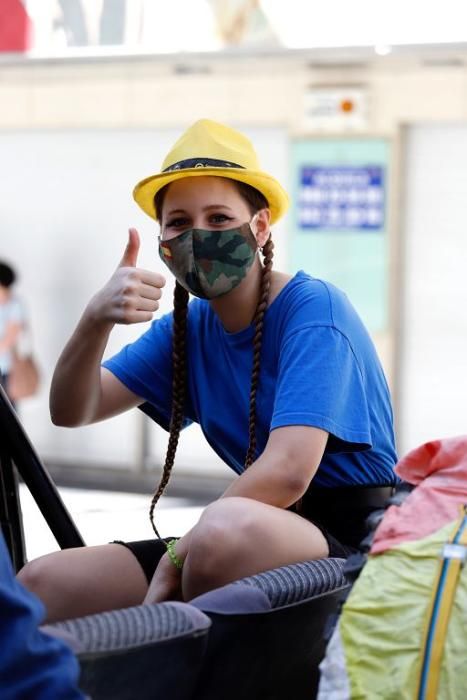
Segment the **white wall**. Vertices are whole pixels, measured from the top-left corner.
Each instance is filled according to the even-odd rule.
[[[406,211],[403,223],[404,287],[401,308],[402,318],[399,434],[402,453],[425,441],[441,437],[467,433],[467,208],[467,124],[416,125],[407,130],[405,191]]]
[[[35,347],[43,373],[41,396],[23,403],[22,409],[26,427],[39,452],[47,458],[62,462],[79,462],[124,467],[136,461],[139,450],[140,420],[144,419],[137,410],[95,426],[70,430],[54,427],[50,421],[47,404],[50,379],[57,358],[88,300],[109,277],[122,255],[129,226],[136,226],[141,234],[142,248],[138,264],[143,267],[167,273],[157,253],[157,224],[139,210],[131,196],[132,189],[138,180],[158,170],[165,155],[180,133],[181,129],[137,130],[133,129],[119,130],[74,129],[70,130],[0,131],[0,149],[2,169],[9,176],[2,179],[2,197],[0,210],[1,256],[16,264],[21,276],[19,290],[28,306],[34,335]],[[253,139],[264,168],[287,184],[287,140],[283,129],[245,129]],[[177,462],[185,468],[202,466],[206,469],[224,469],[196,427],[189,428],[183,436]],[[113,353],[139,335],[147,325],[117,327],[112,334],[107,354]],[[155,426],[150,432],[150,456],[155,463],[162,461],[167,435]],[[287,258],[285,226],[283,222],[275,228],[278,268],[285,267]],[[168,283],[161,306],[162,313],[172,309],[172,284]]]

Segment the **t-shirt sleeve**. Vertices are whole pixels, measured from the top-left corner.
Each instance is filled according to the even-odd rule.
[[[362,372],[348,340],[341,332],[331,326],[317,326],[307,325],[295,330],[285,338],[280,354],[278,378],[271,429],[291,425],[301,425],[317,427],[330,433],[327,448],[328,452],[364,451],[372,446],[369,413]]]
[[[8,303],[7,310],[7,318],[10,323],[20,324],[24,323],[24,314],[22,306],[18,299],[13,299]]]
[[[172,398],[172,314],[170,313],[153,322],[147,332],[134,342],[125,347],[118,353],[101,364],[110,371],[129,389],[145,401],[138,407],[166,430],[169,430]],[[192,422],[185,418],[183,428]]]

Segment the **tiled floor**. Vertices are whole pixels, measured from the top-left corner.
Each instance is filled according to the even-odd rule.
[[[65,504],[87,544],[101,544],[114,540],[126,540],[149,539],[154,536],[149,520],[150,495],[144,495],[129,493],[59,488],[60,493]],[[59,549],[41,514],[27,489],[21,484],[20,489],[26,542],[27,558],[31,559],[41,555]],[[203,508],[197,505],[193,506],[188,500],[168,497],[163,497],[156,507],[155,521],[161,536],[182,535],[198,520]]]

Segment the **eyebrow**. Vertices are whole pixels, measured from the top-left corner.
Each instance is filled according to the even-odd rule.
[[[223,208],[232,211],[231,207],[228,206],[224,204],[211,204],[213,205],[208,205],[202,209],[203,212],[206,211]],[[174,209],[167,213],[167,216],[171,216],[175,214],[187,214],[186,210],[182,209]]]

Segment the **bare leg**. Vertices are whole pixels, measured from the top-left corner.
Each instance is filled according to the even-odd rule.
[[[200,594],[240,578],[273,568],[300,561],[328,556],[328,546],[321,532],[311,523],[294,513],[247,498],[229,497],[220,499],[207,507],[191,533],[189,550],[184,563],[182,578],[183,599],[188,600]],[[31,561],[18,574],[19,580],[43,601],[47,611],[47,621],[51,622],[143,603],[148,587],[146,577],[135,556],[124,546],[117,544],[63,550]]]
[[[183,568],[182,588],[184,600],[188,600],[200,594],[243,577],[288,564],[329,556],[328,545],[320,530],[310,522],[294,513],[247,498],[237,497],[226,497],[218,500],[205,509],[191,536],[190,546]]]
[[[100,545],[64,550],[52,553],[31,561],[18,573],[18,578],[24,586],[37,595],[45,605],[48,623],[118,608],[128,607],[142,603],[148,587],[145,575],[135,556],[124,546],[117,544]]]

